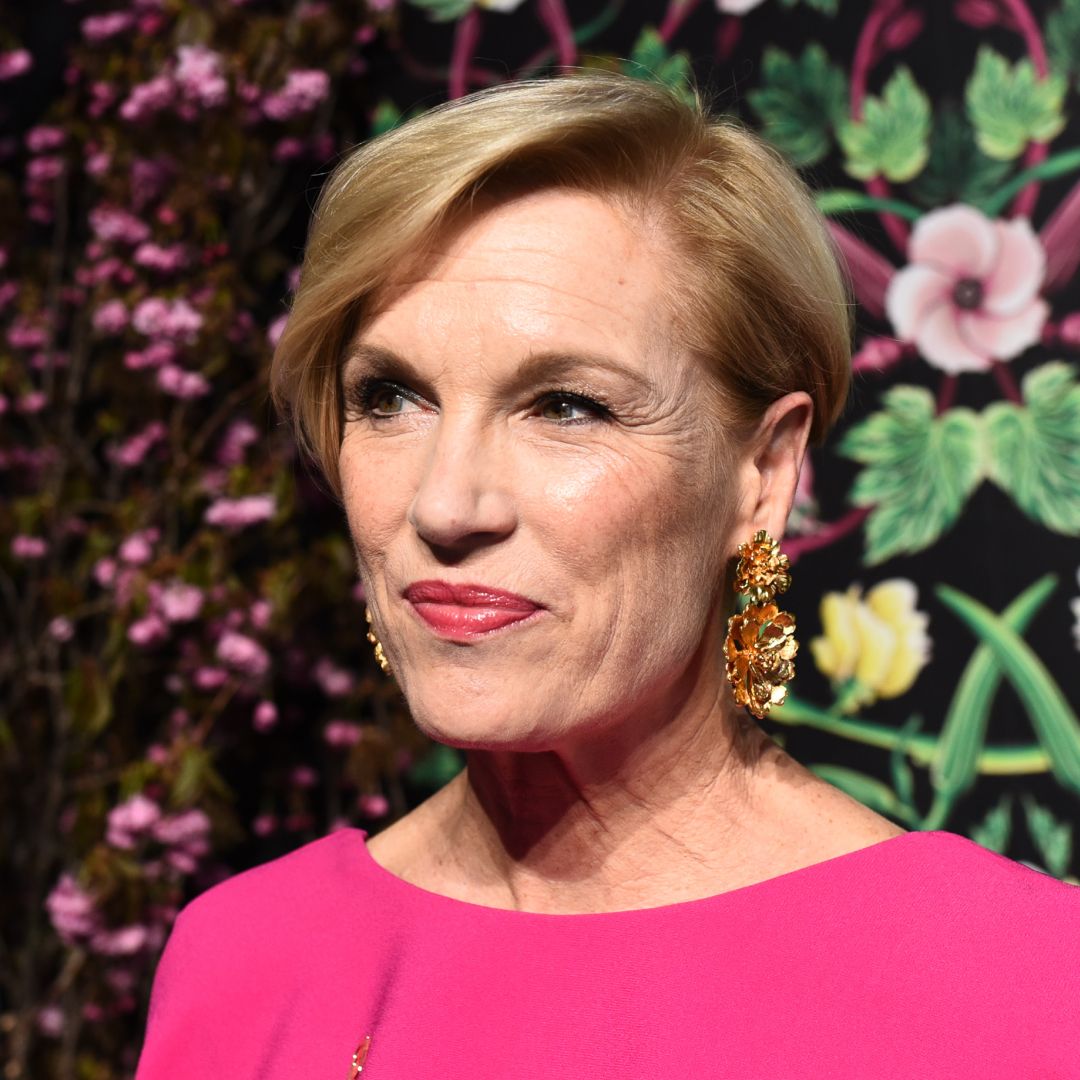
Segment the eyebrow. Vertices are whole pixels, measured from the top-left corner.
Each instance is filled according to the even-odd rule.
[[[626,379],[640,389],[646,391],[654,389],[652,381],[646,376],[603,354],[553,350],[545,350],[528,354],[506,381],[505,391],[512,392],[523,389],[545,380],[562,378],[590,370],[603,371],[618,378]],[[426,378],[408,359],[388,348],[368,343],[360,343],[348,352],[344,366],[357,362],[375,370],[391,374],[400,373],[403,378],[419,384],[426,383]]]

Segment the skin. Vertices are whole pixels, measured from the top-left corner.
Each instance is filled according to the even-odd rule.
[[[375,626],[417,726],[434,739],[466,750],[467,769],[433,797],[368,843],[381,865],[422,888],[487,906],[562,913],[649,907],[711,895],[852,850],[903,831],[819,779],[784,753],[731,698],[722,656],[735,548],[761,528],[779,538],[791,508],[813,413],[809,395],[793,392],[771,404],[728,477],[715,467],[723,437],[707,407],[712,389],[703,363],[680,347],[668,307],[672,255],[659,233],[592,194],[544,190],[490,209],[444,241],[382,295],[358,334],[341,374],[349,404],[339,460],[346,513]],[[545,606],[539,617],[463,645],[436,638],[400,595],[409,583],[428,578],[486,584],[517,592]],[[610,370],[577,360],[556,375],[538,356],[606,357]],[[354,389],[364,376],[392,380],[363,405]],[[600,400],[611,415],[551,394],[559,389]]]

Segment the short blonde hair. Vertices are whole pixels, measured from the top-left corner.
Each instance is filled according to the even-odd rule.
[[[828,231],[805,184],[773,148],[733,118],[710,117],[698,96],[692,105],[659,83],[592,71],[556,78],[504,84],[436,107],[360,146],[339,164],[325,183],[314,211],[297,291],[272,361],[270,388],[277,407],[292,418],[299,444],[317,463],[335,494],[340,494],[338,459],[343,427],[340,373],[346,348],[362,323],[366,303],[444,230],[484,205],[533,188],[566,187],[609,196],[657,221],[680,265],[672,289],[684,345],[706,359],[716,383],[719,420],[735,437],[752,429],[770,403],[790,391],[805,390],[815,403],[810,442],[818,445],[843,410],[849,390],[852,302]]]

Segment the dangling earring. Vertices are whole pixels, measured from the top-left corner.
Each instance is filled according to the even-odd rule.
[[[738,593],[748,595],[750,601],[742,612],[730,617],[724,646],[727,676],[733,688],[736,702],[745,707],[758,719],[763,719],[773,705],[783,705],[787,690],[785,683],[793,677],[798,643],[794,636],[795,620],[791,613],[780,610],[773,600],[774,595],[784,591],[790,586],[789,560],[764,530],[759,530],[751,542],[740,544],[738,549],[739,561],[736,568],[735,588]]]
[[[376,660],[381,669],[385,674],[390,675],[391,671],[390,664],[386,657],[381,643],[371,628],[372,620],[372,614],[369,606],[365,606],[365,612],[366,620],[369,626],[369,629],[366,636],[368,641],[374,645],[374,652]]]

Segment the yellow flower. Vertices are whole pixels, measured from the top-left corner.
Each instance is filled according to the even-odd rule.
[[[880,582],[861,597],[861,586],[853,585],[844,593],[827,593],[819,606],[824,636],[813,639],[809,646],[817,667],[836,685],[847,684],[841,708],[848,712],[881,698],[897,697],[907,691],[929,659],[931,642],[926,630],[929,616],[916,609],[917,591],[915,584],[907,579],[897,578]]]

